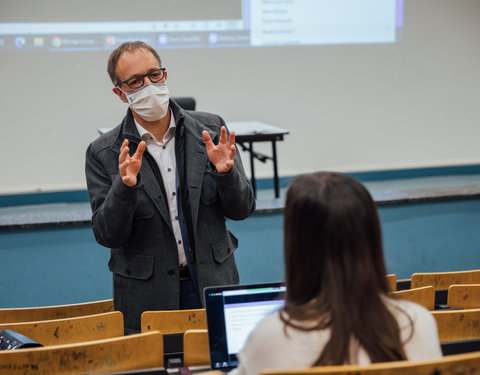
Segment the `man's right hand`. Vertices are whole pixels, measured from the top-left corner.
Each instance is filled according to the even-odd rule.
[[[125,139],[122,144],[120,152],[119,161],[119,172],[121,177],[124,184],[131,187],[137,185],[137,176],[141,167],[142,160],[142,156],[145,150],[146,146],[145,142],[143,141],[140,142],[134,155],[130,158],[128,143],[129,143],[128,139]]]

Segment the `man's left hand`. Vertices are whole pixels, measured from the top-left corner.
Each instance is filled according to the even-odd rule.
[[[236,153],[235,142],[235,133],[232,131],[227,139],[227,134],[226,129],[222,125],[219,142],[217,146],[214,145],[211,139],[210,135],[207,131],[203,131],[202,135],[205,142],[207,153],[210,160],[214,165],[218,173],[226,173],[233,167],[234,163],[234,158]]]

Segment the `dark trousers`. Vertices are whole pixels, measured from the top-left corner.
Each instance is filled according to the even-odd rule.
[[[200,297],[198,291],[195,287],[193,282],[190,278],[186,280],[180,280],[180,310],[189,309],[197,309],[202,308]]]

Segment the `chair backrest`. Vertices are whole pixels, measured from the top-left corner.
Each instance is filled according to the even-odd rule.
[[[396,274],[388,274],[387,276],[386,274],[387,281],[389,285],[390,291],[394,292],[395,291],[397,290],[397,281]]]
[[[50,346],[37,348],[0,351],[0,374],[19,375],[27,374],[33,375],[60,374],[64,375],[85,373],[93,374],[159,367],[163,366],[163,341],[160,333],[156,332],[145,333],[73,344]]]
[[[434,374],[449,375],[472,374],[478,374],[480,370],[480,352],[446,356],[440,359],[414,362],[412,361],[398,361],[392,362],[376,363],[364,366],[353,365],[331,366],[321,366],[298,370],[266,370],[261,372],[261,375],[284,375],[321,374],[354,375],[389,375],[393,374],[400,375],[419,375]]]
[[[452,285],[448,288],[447,301],[447,305],[452,308],[480,308],[480,284],[460,284],[458,285]]]
[[[440,341],[442,342],[466,340],[476,339],[480,339],[480,309],[467,309],[463,310],[440,310],[432,311],[431,313],[434,317],[436,321]]]
[[[0,323],[6,323],[25,322],[45,320],[60,319],[80,316],[96,314],[114,311],[113,299],[107,300],[97,301],[75,304],[51,306],[22,308],[0,308]]]
[[[425,273],[414,273],[411,278],[411,289],[430,285],[435,287],[436,290],[447,289],[450,285],[457,284],[475,284],[480,283],[480,270],[472,270],[468,271],[447,272]]]
[[[184,334],[183,341],[183,362],[184,366],[188,367],[193,366],[197,366],[210,365],[210,356],[208,338],[208,333],[207,329],[195,329],[191,330],[187,330]]]
[[[67,344],[123,336],[124,332],[123,321],[123,314],[119,311],[64,319],[47,320],[32,322],[8,323],[0,324],[0,331],[4,329],[9,329],[19,333],[45,346]]]
[[[207,329],[206,316],[205,309],[193,309],[189,310],[176,310],[154,311],[146,311],[141,314],[141,332],[155,331],[159,331],[163,334],[183,333],[189,329]]]
[[[196,102],[194,98],[192,97],[172,97],[173,100],[182,108],[186,110],[193,110],[193,112],[196,108]]]
[[[427,286],[423,287],[404,290],[397,291],[392,293],[402,298],[421,305],[429,310],[434,310],[435,304],[435,288],[432,286]]]

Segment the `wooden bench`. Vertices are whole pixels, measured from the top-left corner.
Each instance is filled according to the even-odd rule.
[[[0,324],[0,330],[9,329],[19,333],[45,346],[53,345],[66,344],[123,336],[124,332],[123,321],[123,314],[119,311],[64,319],[47,320],[32,322],[8,323]]]
[[[393,292],[397,290],[397,281],[396,274],[389,274],[387,275],[386,275],[388,286],[389,284],[389,290]]]
[[[440,359],[415,362],[407,361],[400,361],[377,363],[364,366],[354,365],[328,366],[321,366],[304,369],[290,370],[263,370],[260,375],[306,375],[319,374],[354,375],[445,375],[480,374],[480,352],[472,353],[447,356]]]
[[[210,357],[208,337],[208,333],[207,329],[196,329],[192,330],[188,330],[184,333],[183,342],[183,362],[184,366],[195,366],[210,365]]]
[[[475,339],[480,339],[480,309],[465,309],[463,310],[440,310],[431,312],[436,321],[440,342],[457,341]]]
[[[447,305],[452,308],[480,308],[480,284],[461,284],[457,285],[451,285],[448,289],[447,301]]]
[[[59,345],[36,348],[0,351],[0,374],[19,375],[29,374],[34,375],[60,374],[64,375],[77,374],[94,374],[160,367],[163,367],[163,345],[162,336],[158,331],[139,334],[73,344]]]
[[[141,316],[141,332],[158,331],[163,335],[164,353],[164,360],[169,366],[171,362],[180,360],[183,364],[183,344],[184,334],[187,330],[196,329],[207,329],[206,316],[205,309],[193,309],[189,310],[176,310],[154,311],[145,311]]]
[[[435,288],[431,286],[422,287],[404,290],[396,291],[392,293],[404,299],[421,305],[429,310],[434,310],[435,304]]]
[[[141,314],[141,332],[155,331],[159,331],[164,334],[183,333],[189,329],[206,329],[207,327],[205,309],[193,309],[189,310],[176,310],[154,311],[146,311]]]
[[[87,315],[90,315],[114,311],[113,299],[105,300],[74,304],[39,307],[19,308],[0,308],[0,323],[4,323],[27,322],[44,320],[61,319]]]
[[[450,285],[457,284],[476,284],[480,283],[480,270],[470,270],[468,271],[442,272],[428,273],[416,273],[412,274],[411,281],[411,288],[415,288],[432,285],[436,290],[443,289],[448,289]]]

